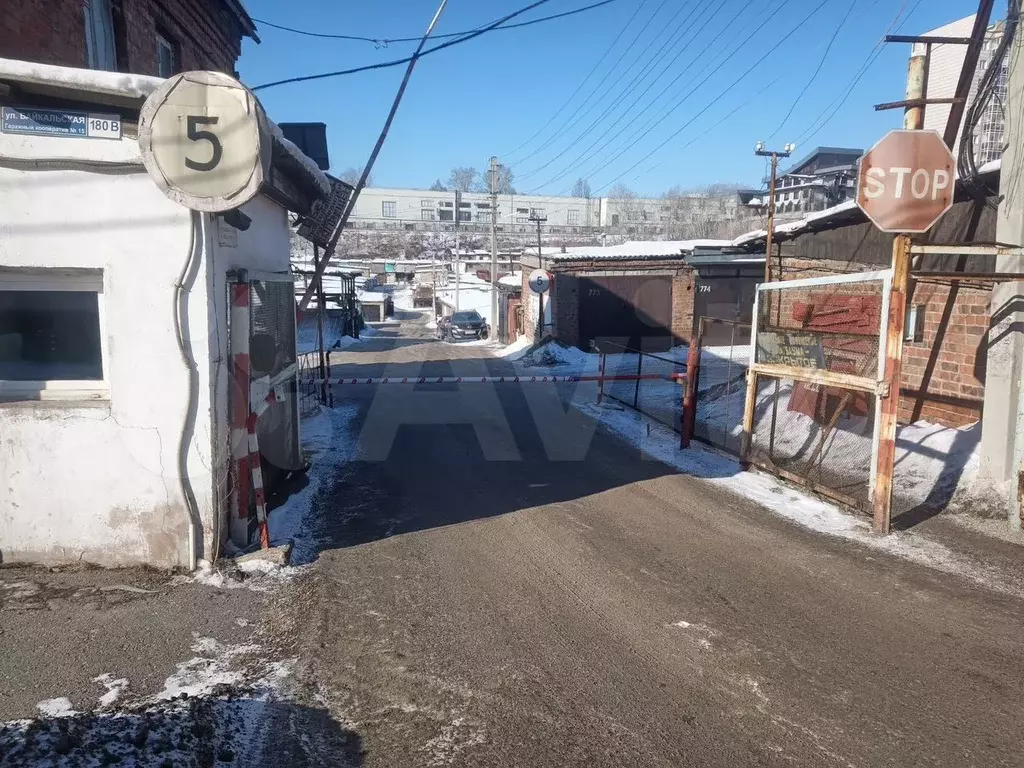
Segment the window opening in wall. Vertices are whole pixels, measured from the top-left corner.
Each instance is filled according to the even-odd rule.
[[[157,53],[157,74],[162,77],[168,78],[181,71],[180,54],[180,47],[170,36],[159,30],[156,35]]]
[[[102,300],[102,276],[51,276],[32,273],[5,273],[0,270],[0,393],[29,389],[75,389],[75,382],[87,389],[98,389],[104,380],[101,322]]]
[[[382,201],[382,218],[397,218],[397,201]]]
[[[905,341],[910,342],[922,342],[924,339],[924,322],[926,311],[925,305],[921,304],[916,304],[909,307],[907,315],[905,331]]]
[[[117,67],[113,18],[110,0],[86,0],[83,5],[87,56],[85,65],[91,69],[115,71]]]
[[[569,209],[567,212],[567,224],[571,226],[578,225],[579,223],[579,210],[575,209]]]

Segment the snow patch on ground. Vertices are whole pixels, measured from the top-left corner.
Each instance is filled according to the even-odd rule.
[[[589,403],[574,400],[573,405],[642,450],[647,455],[685,474],[704,479],[810,530],[852,541],[874,550],[879,550],[912,562],[962,577],[998,592],[1024,596],[1024,590],[1003,580],[994,570],[983,563],[953,551],[943,544],[919,533],[897,532],[885,537],[874,535],[866,519],[849,514],[834,505],[800,492],[772,476],[758,472],[742,471],[735,460],[699,445],[681,452],[678,447],[678,434],[630,410],[610,411]]]
[[[552,340],[539,347],[519,356],[505,355],[506,359],[511,359],[528,368],[544,368],[570,366],[576,369],[583,369],[594,364],[595,356],[584,352],[575,347],[568,347]]]
[[[93,681],[102,684],[106,689],[106,693],[100,696],[98,702],[99,706],[104,708],[112,706],[129,686],[129,681],[125,678],[114,678],[112,674],[108,673],[104,673],[92,679]]]
[[[232,686],[239,683],[243,678],[243,671],[237,667],[237,662],[240,658],[254,654],[259,650],[257,645],[250,644],[225,646],[212,638],[197,638],[191,649],[199,655],[177,665],[176,671],[164,681],[164,689],[155,695],[156,700],[168,700],[177,698],[183,695],[194,697],[210,695],[217,686]]]
[[[66,697],[60,697],[41,701],[36,706],[41,715],[48,717],[65,717],[75,715],[76,713],[70,700]]]
[[[496,352],[497,356],[513,361],[519,360],[533,345],[532,339],[522,336],[514,342],[502,348]]]

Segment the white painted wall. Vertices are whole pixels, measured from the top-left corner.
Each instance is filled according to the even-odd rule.
[[[178,446],[188,402],[188,376],[175,339],[172,320],[175,286],[192,244],[191,213],[166,199],[144,173],[114,174],[75,170],[16,170],[0,165],[0,268],[87,268],[102,270],[107,398],[90,401],[63,400],[23,401],[0,398],[0,555],[4,561],[91,562],[107,565],[142,563],[168,567],[187,564],[186,510],[177,467]],[[187,469],[202,519],[202,543],[197,556],[209,556],[220,498],[227,490],[227,399],[228,387],[226,270],[234,266],[287,271],[289,254],[286,212],[262,197],[243,209],[254,221],[248,233],[237,233],[237,245],[221,246],[214,219],[201,216],[196,279],[189,296],[188,329],[199,378],[195,431],[188,447]],[[138,160],[137,142],[0,135],[0,156],[7,158],[70,158],[129,162]]]

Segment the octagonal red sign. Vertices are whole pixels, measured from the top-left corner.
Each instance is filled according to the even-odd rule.
[[[857,193],[857,205],[882,231],[902,233],[921,233],[926,231],[952,206],[955,186],[955,171],[954,158],[940,135],[936,131],[914,130],[892,130],[862,156],[859,162]]]

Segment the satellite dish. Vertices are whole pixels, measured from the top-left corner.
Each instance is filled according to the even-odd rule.
[[[534,293],[543,294],[549,290],[551,282],[551,275],[546,271],[542,269],[536,269],[531,272],[528,281],[529,286]]]
[[[237,208],[257,195],[270,169],[272,143],[267,118],[256,96],[231,76],[211,71],[194,71],[178,74],[168,79],[147,98],[140,113],[139,143],[143,161],[150,176],[169,198],[190,209],[208,212],[221,212]]]

